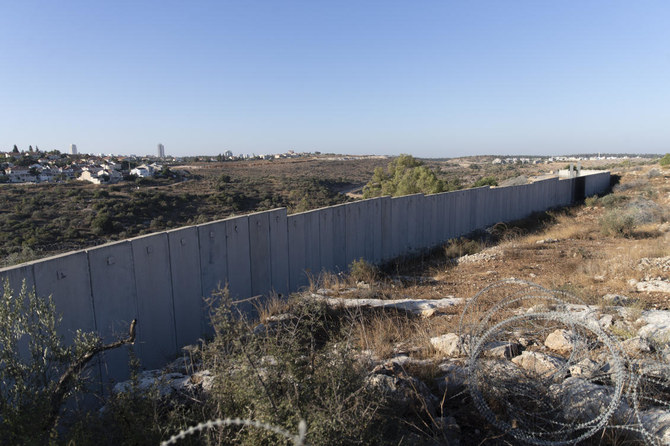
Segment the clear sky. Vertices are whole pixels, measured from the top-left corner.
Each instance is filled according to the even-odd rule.
[[[290,150],[362,154],[410,153],[424,157],[448,157],[475,154],[562,154],[592,152],[670,153],[670,2],[666,0],[443,1],[284,1],[66,1],[0,0],[0,151],[13,147],[67,150],[72,142],[84,153],[155,154],[157,142],[164,143],[167,154],[274,153]]]

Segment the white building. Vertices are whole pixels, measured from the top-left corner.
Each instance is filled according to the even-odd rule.
[[[71,144],[70,147],[70,153],[73,155],[77,155],[77,148],[76,144]]]

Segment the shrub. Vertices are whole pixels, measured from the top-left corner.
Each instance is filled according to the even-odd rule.
[[[105,212],[101,212],[92,220],[91,225],[91,229],[95,235],[99,235],[108,234],[114,231],[114,223],[110,215]]]
[[[93,335],[77,331],[73,346],[66,347],[56,330],[60,321],[51,298],[40,298],[26,288],[25,281],[19,293],[15,293],[6,280],[2,285],[4,289],[0,303],[0,444],[45,444],[56,435],[55,426],[61,401],[73,394],[73,386],[66,389],[60,386],[58,381],[74,360],[98,344],[98,339]],[[71,383],[76,385],[81,383],[78,372]],[[59,392],[64,391],[62,398],[58,399]]]
[[[340,332],[337,319],[324,305],[305,301],[294,302],[290,309],[290,317],[266,328],[261,335],[250,336],[250,327],[236,314],[228,293],[224,292],[218,295],[220,303],[212,318],[215,334],[214,340],[203,350],[203,362],[214,374],[215,378],[209,416],[219,418],[238,417],[263,421],[293,432],[303,418],[308,424],[307,443],[312,444],[342,445],[347,444],[382,444],[384,430],[390,428],[391,422],[379,412],[384,406],[384,397],[368,389],[365,383],[366,371],[357,364],[347,341]],[[236,444],[252,445],[261,444],[275,444],[276,437],[266,431],[225,427],[212,434],[213,439],[236,439]]]
[[[667,154],[659,160],[659,165],[664,167],[666,168],[670,167],[670,153]]]
[[[635,228],[635,220],[634,216],[628,213],[623,213],[614,209],[605,214],[600,220],[600,226],[603,234],[614,236],[622,236],[626,237],[632,235]]]
[[[396,196],[400,196],[418,193],[429,194],[443,192],[445,188],[444,182],[436,177],[434,172],[410,155],[402,154],[392,161],[388,166],[386,172],[380,167],[375,169],[372,179],[366,185],[363,190],[363,197],[368,198],[386,195]]]
[[[492,186],[497,186],[498,184],[497,180],[494,177],[490,176],[486,176],[488,177],[483,177],[478,180],[474,183],[473,187]]]
[[[661,173],[659,169],[653,168],[654,169],[650,169],[647,173],[647,177],[649,178],[653,178],[661,176]]]
[[[598,203],[604,207],[610,209],[615,207],[629,200],[629,197],[623,195],[615,194],[608,194],[598,200]]]
[[[592,195],[594,196],[587,197],[585,200],[585,205],[589,207],[591,207],[595,206],[598,202],[598,196],[596,195]]]
[[[352,280],[359,281],[367,282],[368,283],[376,281],[379,275],[379,269],[374,265],[368,262],[362,258],[353,261],[349,266],[349,276]]]

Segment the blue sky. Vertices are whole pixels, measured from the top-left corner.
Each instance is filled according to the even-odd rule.
[[[85,153],[152,154],[160,141],[172,155],[218,154],[230,149],[236,153],[274,153],[288,150],[364,154],[410,153],[424,157],[447,157],[480,154],[560,154],[594,152],[670,153],[670,1],[391,1],[102,1],[0,1],[0,150],[38,145],[42,149],[66,149],[74,142]]]

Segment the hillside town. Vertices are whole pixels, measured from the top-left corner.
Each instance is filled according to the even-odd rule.
[[[165,157],[163,144],[158,144],[158,155],[145,156],[129,155],[94,155],[77,153],[76,145],[72,145],[69,153],[62,153],[58,150],[42,151],[37,147],[30,146],[28,151],[19,151],[17,147],[7,152],[0,151],[0,183],[56,183],[74,180],[86,181],[95,184],[113,184],[123,181],[133,181],[139,178],[162,176],[170,176],[184,178],[188,177],[188,172],[182,171],[171,172],[167,166],[193,161],[216,162],[255,159],[269,160],[273,159],[294,158],[310,155],[309,153],[297,153],[292,150],[279,154],[265,155],[234,155],[231,150],[212,157],[207,156],[195,157]]]

